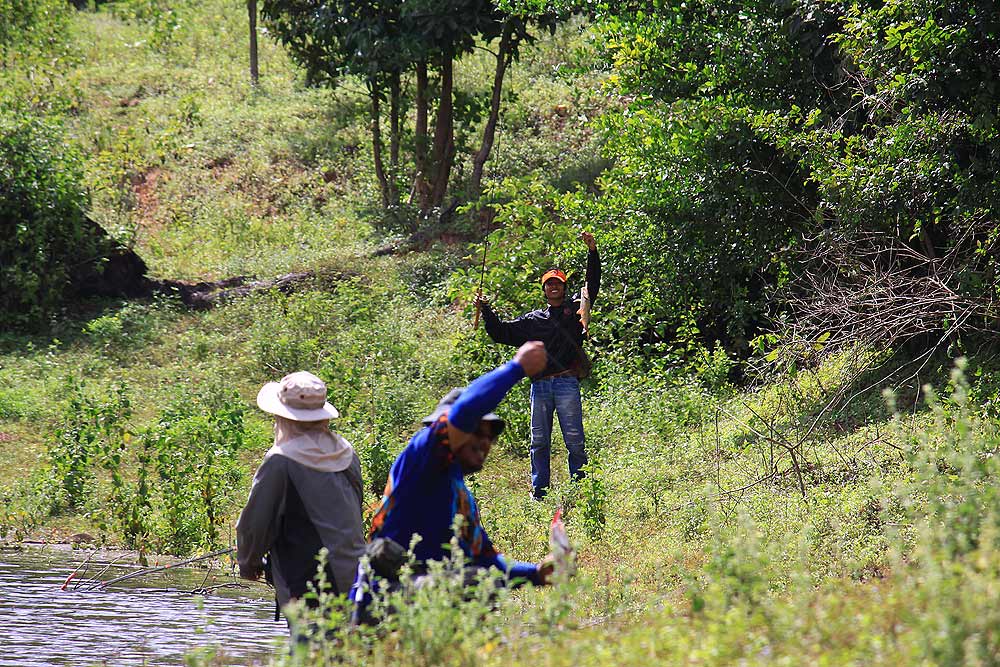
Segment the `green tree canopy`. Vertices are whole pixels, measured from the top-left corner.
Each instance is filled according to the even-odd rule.
[[[592,14],[622,106],[598,121],[605,132],[607,155],[614,163],[599,182],[602,192],[588,218],[599,221],[608,290],[620,289],[620,304],[609,318],[619,323],[616,340],[656,351],[695,335],[705,342],[726,341],[731,351],[747,354],[751,339],[785,317],[817,336],[840,330],[849,341],[865,320],[874,324],[871,332],[893,347],[922,333],[935,345],[972,321],[987,329],[1000,294],[996,245],[1000,237],[1000,128],[996,116],[1000,103],[1000,9],[989,1],[897,0],[890,2],[842,2],[822,0],[658,0],[618,3],[565,0],[510,0],[500,5],[520,11],[585,10]],[[864,284],[881,285],[888,292],[864,292]]]
[[[499,40],[492,101],[482,145],[474,160],[472,193],[477,193],[484,163],[492,145],[504,72],[518,53],[521,44],[532,39],[528,26],[552,30],[561,16],[551,12],[533,16],[501,12],[488,0],[380,0],[326,3],[315,0],[265,0],[261,11],[271,28],[305,70],[309,82],[335,86],[346,76],[361,77],[370,95],[372,144],[375,168],[381,187],[383,208],[399,207],[401,188],[408,180],[422,216],[445,205],[455,157],[456,94],[453,82],[454,62],[472,51],[476,44]],[[410,161],[404,161],[400,156],[407,113],[403,75],[413,75],[413,125]],[[389,162],[383,162],[382,104],[389,99]]]

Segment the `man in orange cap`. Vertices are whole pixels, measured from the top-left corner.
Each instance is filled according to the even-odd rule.
[[[532,379],[530,391],[531,417],[531,469],[532,495],[537,501],[544,497],[550,484],[550,451],[553,413],[557,414],[568,454],[569,472],[574,479],[581,479],[587,460],[583,427],[579,380],[586,374],[589,363],[582,348],[585,332],[581,316],[581,296],[566,298],[566,274],[554,267],[543,274],[541,281],[547,307],[533,311],[509,321],[501,321],[484,298],[477,297],[476,304],[481,310],[486,331],[494,342],[516,346],[532,340],[543,341],[547,355],[547,365],[540,375]],[[591,305],[596,299],[599,288],[601,268],[595,240],[590,233],[584,232],[581,237],[588,248],[586,275],[587,296]]]

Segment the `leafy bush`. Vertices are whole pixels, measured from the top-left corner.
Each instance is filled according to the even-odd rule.
[[[912,520],[926,522],[922,527],[923,548],[932,550],[935,558],[960,559],[977,550],[985,537],[996,540],[1000,532],[1000,496],[1000,463],[996,455],[1000,440],[996,424],[983,420],[969,401],[969,384],[965,375],[966,361],[960,358],[952,373],[949,392],[942,398],[929,386],[924,389],[933,417],[933,426],[925,431],[919,432],[910,438],[909,463],[913,470],[914,479],[897,490],[897,498]]]
[[[10,117],[3,115],[0,119],[0,325],[7,327],[36,327],[44,323],[70,293],[72,273],[81,265],[95,262],[106,252],[98,228],[88,223],[84,212],[88,199],[81,185],[81,165],[79,153],[68,146],[60,127],[55,122],[29,117]]]
[[[62,426],[48,448],[49,474],[40,487],[39,497],[46,500],[44,514],[57,513],[68,509],[85,510],[100,530],[119,536],[130,549],[186,554],[200,547],[217,547],[223,540],[220,531],[244,495],[240,487],[246,472],[238,462],[247,442],[242,401],[234,395],[212,388],[189,395],[181,395],[148,426],[140,430],[132,425],[132,400],[125,385],[117,385],[103,398],[73,380],[67,384],[68,401],[63,409]],[[4,518],[0,526],[5,531],[36,520],[20,512]]]
[[[234,506],[244,496],[238,490],[245,473],[238,463],[238,457],[244,446],[245,438],[243,405],[237,396],[219,392],[180,398],[162,414],[156,426],[144,435],[153,442],[150,455],[155,456],[155,471],[158,478],[155,528],[159,547],[172,553],[185,554],[199,547],[211,548],[220,545],[220,529]]]
[[[123,20],[134,21],[145,24],[149,30],[148,36],[150,47],[156,51],[163,52],[168,51],[175,41],[175,32],[181,27],[181,20],[180,15],[186,4],[183,0],[177,2],[165,3],[148,0],[118,0],[110,4],[111,9],[114,14]]]
[[[81,383],[71,379],[66,382],[66,393],[69,398],[63,413],[62,424],[48,450],[51,479],[55,488],[54,503],[50,510],[56,514],[63,509],[81,509],[86,501],[90,500],[95,492],[96,470],[99,466],[109,467],[115,475],[120,473],[122,452],[131,414],[131,406],[124,386],[119,385],[110,397],[103,400],[87,395]]]
[[[591,454],[590,459],[584,469],[586,475],[579,483],[580,487],[581,501],[579,508],[581,512],[582,523],[588,536],[592,540],[597,540],[604,536],[607,519],[607,507],[609,499],[608,489],[603,478],[604,472],[602,468],[599,452]]]
[[[400,586],[395,590],[382,590],[374,594],[370,609],[379,622],[378,628],[350,628],[348,622],[352,606],[344,597],[315,592],[307,594],[316,604],[312,609],[302,600],[292,605],[289,612],[293,629],[299,629],[302,641],[293,651],[291,664],[338,664],[359,665],[395,662],[430,667],[438,665],[476,665],[483,650],[492,651],[501,639],[506,628],[505,614],[513,609],[511,590],[497,584],[503,575],[496,571],[471,572],[467,570],[465,556],[453,538],[450,557],[442,561],[429,561],[426,573],[414,577],[413,559],[402,567]],[[364,559],[361,567],[368,567]],[[324,574],[319,570],[321,582]]]
[[[0,66],[5,67],[9,64],[8,57],[21,55],[26,52],[35,51],[47,52],[61,45],[72,13],[68,3],[61,0],[0,0],[0,15],[4,18],[0,28]]]
[[[84,326],[83,331],[92,342],[107,355],[120,359],[153,340],[155,320],[163,304],[127,303],[116,310],[100,316],[90,321]]]
[[[50,513],[53,502],[53,491],[50,480],[43,475],[36,474],[29,478],[16,480],[12,485],[0,488],[0,539],[12,539],[18,541],[27,539],[31,533]]]

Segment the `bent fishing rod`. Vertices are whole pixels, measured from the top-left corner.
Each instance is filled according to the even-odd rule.
[[[146,568],[105,581],[100,581],[92,584],[83,591],[87,592],[105,589],[109,585],[146,575],[186,565],[227,554],[231,553],[235,551],[235,547],[229,547],[223,549],[217,550],[207,554],[187,559],[174,563],[150,568]],[[70,580],[76,575],[75,570],[67,579],[63,586],[63,591]]]

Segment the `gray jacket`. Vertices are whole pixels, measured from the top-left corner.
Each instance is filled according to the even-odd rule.
[[[304,593],[304,586],[316,573],[316,554],[323,545],[329,550],[327,572],[339,593],[346,594],[353,583],[359,559],[365,548],[361,510],[363,492],[360,462],[355,453],[350,467],[341,472],[323,472],[305,466],[282,455],[273,455],[265,459],[256,472],[248,500],[237,523],[238,561],[243,567],[259,567],[265,553],[269,552],[277,598],[281,606]]]

